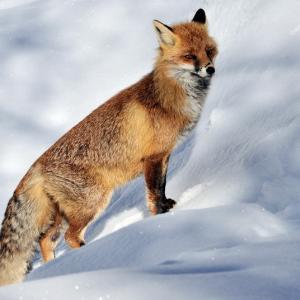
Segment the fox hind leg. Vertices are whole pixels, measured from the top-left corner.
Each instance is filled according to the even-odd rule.
[[[110,201],[112,192],[110,191],[102,195],[101,199],[92,199],[95,197],[91,197],[86,203],[85,208],[80,207],[76,206],[72,211],[69,205],[68,210],[64,210],[64,214],[69,225],[69,226],[65,233],[65,240],[68,245],[72,248],[78,248],[85,245],[84,235],[86,230],[91,222],[96,219],[101,212],[106,208]]]
[[[55,258],[55,248],[58,242],[58,241],[60,234],[62,219],[63,219],[58,209],[56,209],[54,217],[54,221],[47,230],[41,237],[39,241],[39,243],[41,251],[42,256],[44,261],[47,262]]]
[[[90,222],[92,221],[93,217],[92,215],[87,215],[82,218],[68,221],[69,225],[68,229],[65,233],[65,240],[68,245],[72,248],[78,248],[84,245],[85,245],[84,236],[85,231]]]

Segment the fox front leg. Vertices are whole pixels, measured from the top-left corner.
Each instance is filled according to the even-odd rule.
[[[158,156],[147,158],[145,161],[144,171],[146,184],[147,188],[147,198],[148,206],[150,210],[153,215],[168,212],[172,208],[173,208],[176,203],[173,199],[166,198],[165,193],[166,180],[167,170],[169,158],[169,153],[168,155]]]

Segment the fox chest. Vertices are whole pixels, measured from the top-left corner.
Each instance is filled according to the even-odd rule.
[[[185,125],[182,129],[180,135],[180,140],[181,140],[187,136],[194,129],[198,122],[200,118],[202,111],[206,95],[206,94],[193,91],[187,94],[185,105],[183,109],[183,114],[185,115],[186,119]]]

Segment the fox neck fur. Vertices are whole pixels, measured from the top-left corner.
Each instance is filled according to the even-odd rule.
[[[182,118],[182,126],[179,131],[180,131],[178,138],[180,140],[190,132],[196,125],[199,119],[208,91],[210,83],[210,78],[204,78],[194,75],[187,71],[173,69],[163,64],[158,61],[153,72],[146,76],[152,81],[154,86],[152,87],[155,94],[156,101],[153,103],[157,103],[162,109],[169,113],[172,113],[176,115],[178,119]]]

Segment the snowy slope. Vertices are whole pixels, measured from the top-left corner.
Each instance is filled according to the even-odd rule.
[[[87,232],[88,245],[74,252],[61,243],[56,261],[40,267],[37,255],[36,268],[25,283],[0,289],[0,299],[164,299],[168,298],[182,299],[300,299],[300,238],[300,184],[300,119],[300,87],[298,83],[300,72],[300,3],[296,0],[280,1],[116,1],[4,1],[0,4],[1,40],[0,56],[4,66],[0,69],[0,135],[3,142],[0,151],[0,167],[1,199],[8,199],[18,181],[33,161],[65,131],[103,101],[150,70],[155,56],[156,42],[151,23],[154,18],[170,23],[190,19],[200,6],[206,9],[211,33],[219,42],[220,52],[216,65],[217,73],[200,123],[191,137],[172,156],[166,194],[180,201],[172,213],[149,218],[145,207],[143,179],[140,178],[114,193],[112,204]],[[6,201],[1,200],[0,211],[5,209]]]

